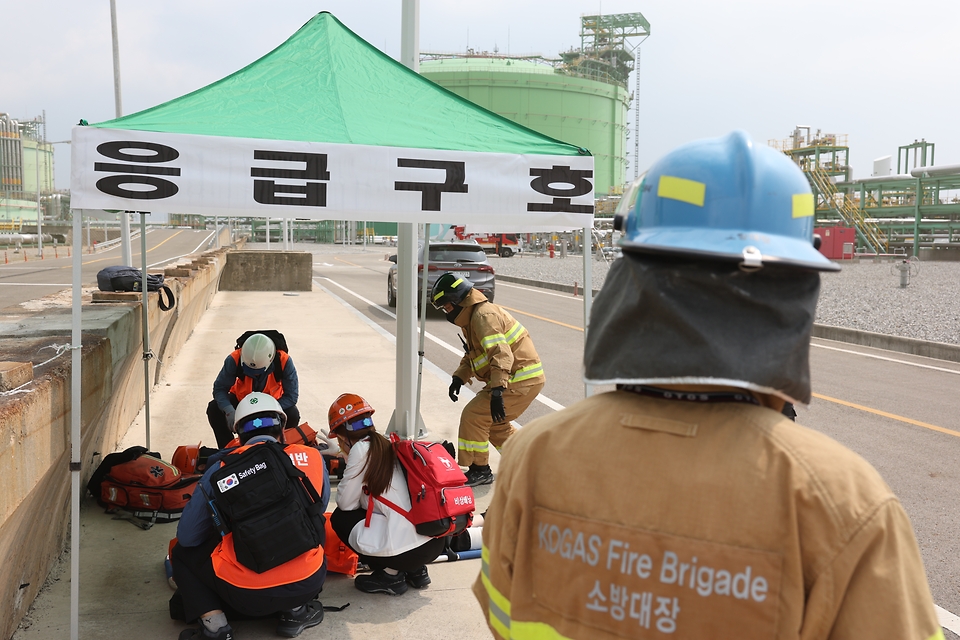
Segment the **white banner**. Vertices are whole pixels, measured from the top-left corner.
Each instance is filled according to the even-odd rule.
[[[462,224],[559,229],[593,224],[593,157],[585,156],[521,155],[189,135],[75,126],[72,141],[71,194],[73,208],[171,212],[188,214]]]

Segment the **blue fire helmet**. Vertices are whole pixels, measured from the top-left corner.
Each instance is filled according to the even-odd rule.
[[[745,268],[757,268],[767,265],[778,265],[822,271],[836,271],[841,268],[814,248],[814,196],[803,172],[785,155],[769,147],[756,146],[745,132],[735,131],[724,137],[700,140],[682,146],[660,159],[625,195],[614,226],[625,233],[620,243],[624,251],[675,256],[695,260],[737,261]]]

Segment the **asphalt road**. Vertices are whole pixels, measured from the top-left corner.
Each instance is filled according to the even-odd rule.
[[[8,253],[9,264],[0,264],[0,312],[14,312],[22,310],[21,303],[61,291],[72,286],[72,257],[66,257],[67,248],[62,246],[57,249],[58,258],[54,257],[54,248],[47,246],[44,251],[44,260],[35,257],[35,249],[23,248],[28,253],[29,261],[23,261],[23,254]],[[181,229],[148,229],[146,238],[148,267],[160,267],[182,256],[206,250],[210,242],[214,239],[212,231]],[[96,285],[96,274],[102,268],[121,264],[121,249],[119,244],[110,249],[82,256],[82,282],[84,286]],[[137,267],[141,265],[140,241],[139,236],[132,243],[131,250],[133,266]]]
[[[936,604],[949,612],[960,613],[960,544],[956,535],[960,527],[960,472],[955,461],[960,460],[960,419],[954,394],[960,380],[960,364],[929,359],[816,339],[810,353],[815,398],[809,407],[798,407],[798,422],[827,434],[851,448],[874,465],[901,500],[914,526]],[[581,378],[583,339],[583,300],[566,294],[502,282],[498,281],[495,302],[507,308],[530,332],[545,366],[547,381],[541,397],[546,402],[535,402],[520,420],[526,422],[584,398],[584,386]],[[391,333],[395,333],[395,319],[386,304],[386,276],[389,265],[381,250],[364,253],[314,255],[314,278]],[[446,371],[454,371],[462,353],[456,328],[431,309],[427,319],[427,337],[424,356]]]

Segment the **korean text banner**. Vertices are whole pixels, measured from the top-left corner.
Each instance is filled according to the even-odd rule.
[[[190,135],[85,127],[73,128],[71,185],[72,207],[86,209],[155,210],[188,214],[448,223],[549,227],[581,227],[593,223],[593,157],[585,156],[523,155]]]

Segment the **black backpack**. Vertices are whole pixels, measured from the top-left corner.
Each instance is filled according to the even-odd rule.
[[[325,543],[325,520],[320,496],[304,472],[294,466],[283,446],[275,442],[268,441],[251,446],[241,453],[229,454],[221,460],[222,466],[212,474],[213,495],[206,496],[216,526],[222,536],[232,532],[235,552],[238,562],[258,573],[263,573]]]
[[[102,291],[113,292],[141,292],[143,278],[141,270],[128,266],[110,266],[99,271],[97,275],[98,288]],[[162,311],[168,310],[175,305],[175,301],[172,290],[164,282],[164,276],[160,274],[147,274],[147,291],[160,292],[159,305]],[[164,293],[168,298],[164,301]]]

